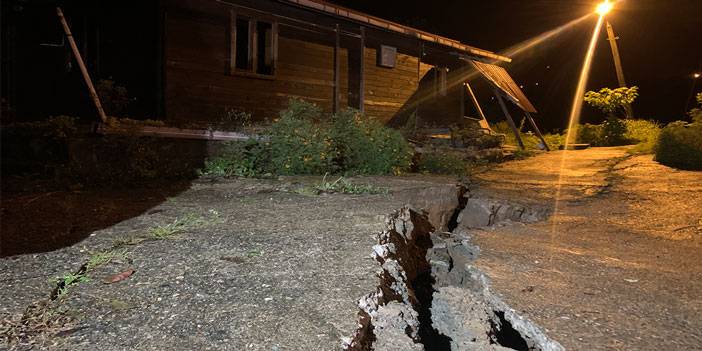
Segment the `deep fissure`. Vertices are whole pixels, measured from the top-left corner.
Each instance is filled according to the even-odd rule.
[[[491,328],[492,326],[490,337],[495,343],[505,347],[520,351],[529,351],[530,349],[528,343],[524,338],[512,325],[505,317],[504,311],[493,311],[494,314],[497,320],[490,320]]]
[[[360,300],[359,327],[353,337],[344,342],[346,350],[380,350],[389,345],[409,350],[436,350],[471,349],[477,346],[486,346],[489,350],[491,345],[517,350],[562,350],[561,346],[547,337],[534,325],[520,316],[489,291],[487,277],[471,264],[477,256],[479,250],[470,243],[469,226],[461,227],[461,216],[465,216],[469,202],[480,201],[492,207],[494,199],[475,198],[468,196],[468,189],[460,186],[457,192],[456,206],[451,211],[446,210],[444,226],[451,232],[435,232],[434,228],[441,227],[441,223],[429,223],[430,214],[417,212],[407,206],[389,215],[384,232],[379,235],[379,244],[373,247],[375,257],[383,270],[379,275],[380,283],[376,292],[369,294]],[[501,216],[501,220],[517,219],[532,223],[534,217],[543,212],[508,204],[509,213]],[[497,219],[487,217],[495,214],[489,211],[483,223],[496,224]],[[473,330],[464,331],[462,322],[474,326]],[[471,334],[475,329],[484,331]],[[527,211],[531,216],[524,216]]]

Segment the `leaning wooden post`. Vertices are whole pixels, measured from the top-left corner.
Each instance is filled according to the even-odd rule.
[[[544,146],[547,151],[551,151],[548,145],[538,127],[529,112],[526,112],[526,117],[535,132],[542,142]]]
[[[502,110],[505,115],[508,124],[512,130],[514,134],[521,149],[523,150],[525,149],[524,145],[517,128],[506,106],[499,90],[495,89],[495,94]]]
[[[481,118],[480,124],[482,128],[489,130],[491,130],[491,129],[482,109],[469,83],[465,81],[465,85],[466,89],[470,96],[472,101],[478,112]]]
[[[98,112],[99,116],[103,123],[107,123],[107,117],[102,107],[98,94],[97,94],[84,62],[75,42],[67,22],[60,7],[56,7],[56,11],[72,50],[80,69],[89,91],[89,95],[93,101]]]

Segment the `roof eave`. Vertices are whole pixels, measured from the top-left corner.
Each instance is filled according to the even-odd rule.
[[[319,0],[282,0],[282,1],[318,11],[364,24],[399,33],[417,38],[421,40],[435,43],[454,48],[469,54],[509,63],[513,60],[508,57],[500,55],[490,51],[477,48],[464,44],[458,41],[420,30],[360,12],[324,2]]]

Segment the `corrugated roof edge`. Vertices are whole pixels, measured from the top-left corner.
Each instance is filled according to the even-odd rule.
[[[415,37],[421,40],[436,43],[463,51],[470,54],[484,57],[505,62],[512,62],[511,58],[500,55],[490,51],[477,48],[464,44],[456,40],[447,38],[390,21],[322,1],[318,0],[280,0],[280,1],[293,4],[327,13],[336,16],[345,18],[391,31],[396,32]]]

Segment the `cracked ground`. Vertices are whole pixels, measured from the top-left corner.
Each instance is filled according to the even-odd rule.
[[[482,249],[477,264],[491,279],[493,290],[503,295],[505,302],[544,328],[548,335],[570,350],[702,350],[702,210],[702,172],[679,171],[658,164],[649,156],[628,156],[624,148],[596,148],[571,153],[565,164],[558,212],[548,221],[535,224],[504,227],[475,231],[474,240]],[[506,197],[530,199],[542,203],[554,201],[562,152],[555,152],[516,162],[507,163],[481,176],[481,191],[502,193]]]

